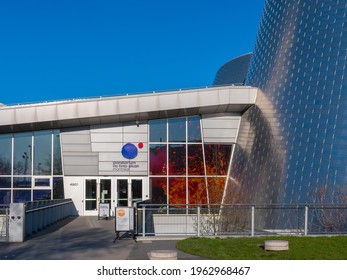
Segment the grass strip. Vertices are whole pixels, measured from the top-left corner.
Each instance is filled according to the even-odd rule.
[[[241,237],[219,238],[190,238],[178,241],[176,247],[180,250],[189,254],[200,256],[208,259],[225,260],[347,260],[347,236],[317,236],[313,237],[295,236],[280,236],[272,237],[269,236],[265,237]],[[287,240],[289,243],[289,251],[268,251],[264,250],[264,244],[266,240]]]

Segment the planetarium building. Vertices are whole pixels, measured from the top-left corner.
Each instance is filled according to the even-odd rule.
[[[139,201],[149,201],[153,204],[184,205],[241,204],[290,204],[335,202],[346,203],[345,188],[347,181],[347,71],[347,0],[327,1],[267,0],[265,6],[253,53],[241,56],[223,65],[217,74],[212,87],[199,89],[84,99],[0,107],[0,204],[47,199],[72,198],[78,215],[97,215],[99,201],[109,203],[111,207],[130,206]],[[261,222],[275,224],[281,221],[283,213],[272,212]]]

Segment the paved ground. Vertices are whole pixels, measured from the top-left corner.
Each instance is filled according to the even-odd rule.
[[[114,220],[98,220],[97,217],[78,217],[74,218],[68,218],[58,224],[47,229],[21,243],[6,243],[0,242],[0,260],[10,259],[25,260],[149,260],[147,253],[153,250],[177,250],[175,246],[177,241],[172,238],[160,238],[152,237],[151,239],[139,237],[137,242],[130,238],[118,240],[113,244],[115,238],[114,225]],[[186,254],[178,250],[178,259],[185,260],[197,260],[202,258]]]

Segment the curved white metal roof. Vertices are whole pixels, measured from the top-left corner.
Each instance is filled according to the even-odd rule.
[[[1,133],[60,128],[106,123],[153,119],[184,116],[201,114],[224,113],[241,113],[256,103],[257,88],[242,86],[237,87],[233,86],[224,86],[189,90],[183,90],[158,93],[145,94],[87,99],[31,104],[27,105],[6,106],[0,107],[0,129]]]

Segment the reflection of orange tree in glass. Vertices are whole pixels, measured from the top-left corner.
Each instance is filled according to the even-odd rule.
[[[207,194],[206,189],[205,178],[192,177],[188,179],[188,184],[189,200],[189,204],[195,204],[206,205],[207,203]]]
[[[204,175],[204,165],[202,153],[202,145],[189,145],[188,148],[188,174],[191,175]]]
[[[170,205],[177,204],[185,204],[177,207],[186,207],[184,206],[186,203],[186,179],[184,178],[170,178],[169,195],[169,203]]]
[[[209,204],[218,204],[218,205],[222,203],[222,199],[226,178],[224,177],[210,177],[207,179],[208,183],[208,188]]]
[[[166,173],[166,167],[167,169],[166,161],[166,147],[158,146],[160,147],[157,147],[151,148],[150,155],[150,170],[151,174],[159,175],[163,174],[164,176]]]
[[[231,149],[231,145],[208,145],[208,143],[205,147],[206,169],[207,174],[210,175],[226,175],[227,173],[230,157]]]
[[[169,148],[169,174],[181,175],[185,174],[186,170],[186,152],[185,146],[179,145],[177,146],[173,146]]]

